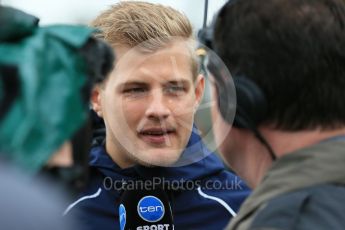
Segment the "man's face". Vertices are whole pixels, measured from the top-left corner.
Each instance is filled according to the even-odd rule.
[[[213,126],[212,125],[215,141],[218,147],[217,149],[224,161],[228,166],[233,167],[235,162],[241,158],[240,149],[243,137],[239,135],[236,128],[231,128],[231,125],[226,122],[222,116],[218,106],[218,96],[215,84],[213,81],[212,88],[212,100],[216,101],[217,106],[212,106],[211,109],[212,120]]]
[[[115,162],[122,167],[128,167],[137,163],[148,165],[169,166],[178,160],[190,137],[193,123],[194,113],[201,99],[204,88],[204,79],[200,76],[193,78],[192,73],[190,52],[184,44],[174,44],[150,53],[143,53],[138,48],[116,47],[115,50],[118,60],[113,71],[106,81],[103,86],[97,87],[93,93],[93,105],[96,112],[104,118],[106,126],[106,149]]]

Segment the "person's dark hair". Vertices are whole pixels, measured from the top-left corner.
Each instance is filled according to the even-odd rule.
[[[279,129],[292,131],[317,128],[326,129],[332,129],[345,126],[345,108],[344,104],[345,94],[345,4],[342,0],[238,0],[229,2],[221,11],[215,26],[214,43],[217,52],[229,69],[233,76],[243,75],[252,80],[262,89],[268,101],[268,113],[263,123],[272,125]]]

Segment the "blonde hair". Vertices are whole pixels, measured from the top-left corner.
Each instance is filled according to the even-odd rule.
[[[170,7],[159,4],[155,4],[137,1],[124,1],[110,7],[110,8],[99,15],[90,25],[98,29],[96,36],[105,40],[113,47],[120,46],[124,46],[131,47],[140,46],[146,50],[153,51],[164,47],[169,41],[175,37],[193,41],[192,40],[194,39],[192,25],[186,16],[182,13]],[[191,51],[192,61],[192,72],[194,77],[196,77],[198,73],[198,65],[193,47]]]

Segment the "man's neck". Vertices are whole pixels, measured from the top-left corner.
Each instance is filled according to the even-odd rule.
[[[276,130],[265,127],[260,127],[260,132],[271,146],[277,157],[277,160],[284,155],[289,154],[297,150],[313,145],[330,138],[343,135],[345,136],[345,128],[336,130],[326,131],[321,129],[309,131],[289,132]],[[241,159],[238,159],[237,162],[233,162],[235,171],[245,180],[249,187],[254,188],[260,183],[267,171],[271,166],[273,162],[266,147],[253,135],[248,132],[242,141],[243,149],[242,147]]]
[[[242,129],[232,129],[232,136],[237,143],[234,145],[238,148],[232,148],[232,152],[229,153],[230,156],[233,156],[230,161],[231,163],[230,167],[245,181],[250,188],[255,188],[260,182],[263,176],[271,165],[272,161],[266,147],[260,142],[257,139],[251,131]]]
[[[120,143],[115,143],[112,140],[110,135],[106,135],[105,148],[105,149],[107,153],[118,166],[123,169],[131,167],[135,165],[134,161],[130,158],[129,159],[128,154],[126,154],[126,150],[122,149],[122,147]],[[118,147],[121,146],[121,148]]]
[[[319,129],[307,131],[290,132],[284,131],[275,130],[267,128],[261,128],[260,130],[270,144],[278,158],[287,154],[289,154],[299,149],[307,147],[318,143],[322,141],[333,137],[345,135],[345,128],[334,130],[323,130]]]

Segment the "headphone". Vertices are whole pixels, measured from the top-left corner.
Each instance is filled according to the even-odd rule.
[[[226,122],[236,128],[247,129],[253,132],[256,137],[268,150],[272,160],[276,160],[276,155],[270,145],[257,129],[258,125],[267,117],[268,103],[264,93],[257,84],[244,75],[239,74],[231,78],[231,75],[226,66],[219,57],[212,52],[208,52],[208,61],[207,68],[212,74],[215,79],[215,84],[218,97],[218,107],[222,117]],[[224,12],[225,7],[229,4],[233,4],[238,0],[229,0],[228,3],[223,6],[213,19],[210,26],[206,26],[207,16],[208,0],[205,0],[204,22],[203,27],[198,34],[199,40],[210,48],[215,48],[213,42],[213,36],[216,17],[221,17]]]
[[[218,96],[218,106],[223,119],[234,126],[238,128],[252,129],[254,128],[263,121],[267,113],[267,101],[265,95],[256,83],[255,83],[244,75],[233,76],[233,82],[231,79],[231,75],[224,64],[218,56],[213,53],[209,53],[209,58],[207,68],[212,74],[215,80],[215,84]],[[233,99],[236,95],[236,101]]]
[[[225,121],[236,128],[247,129],[253,132],[260,142],[266,146],[273,161],[276,159],[276,155],[269,144],[257,129],[258,125],[264,120],[267,114],[268,107],[268,103],[264,93],[257,84],[244,75],[233,76],[233,81],[231,80],[231,76],[225,65],[218,56],[212,53],[209,53],[209,58],[207,67],[212,74],[215,80],[215,84],[218,97],[218,107],[222,117]]]
[[[205,4],[203,24],[203,28],[199,30],[198,37],[201,43],[207,45],[200,47],[207,53],[209,58],[207,67],[216,79],[216,84],[219,98],[218,102],[219,108],[223,118],[229,123],[236,127],[251,129],[256,127],[265,117],[267,110],[267,102],[264,94],[260,88],[252,81],[243,75],[233,77],[233,83],[230,77],[231,75],[225,67],[225,65],[218,56],[208,50],[215,48],[213,42],[213,35],[216,18],[224,13],[225,6],[216,14],[209,26],[206,25],[207,21],[208,0],[205,0]],[[234,4],[234,0],[230,1],[226,4]],[[237,103],[234,103],[234,99],[237,94]],[[236,113],[235,117],[232,116]]]

